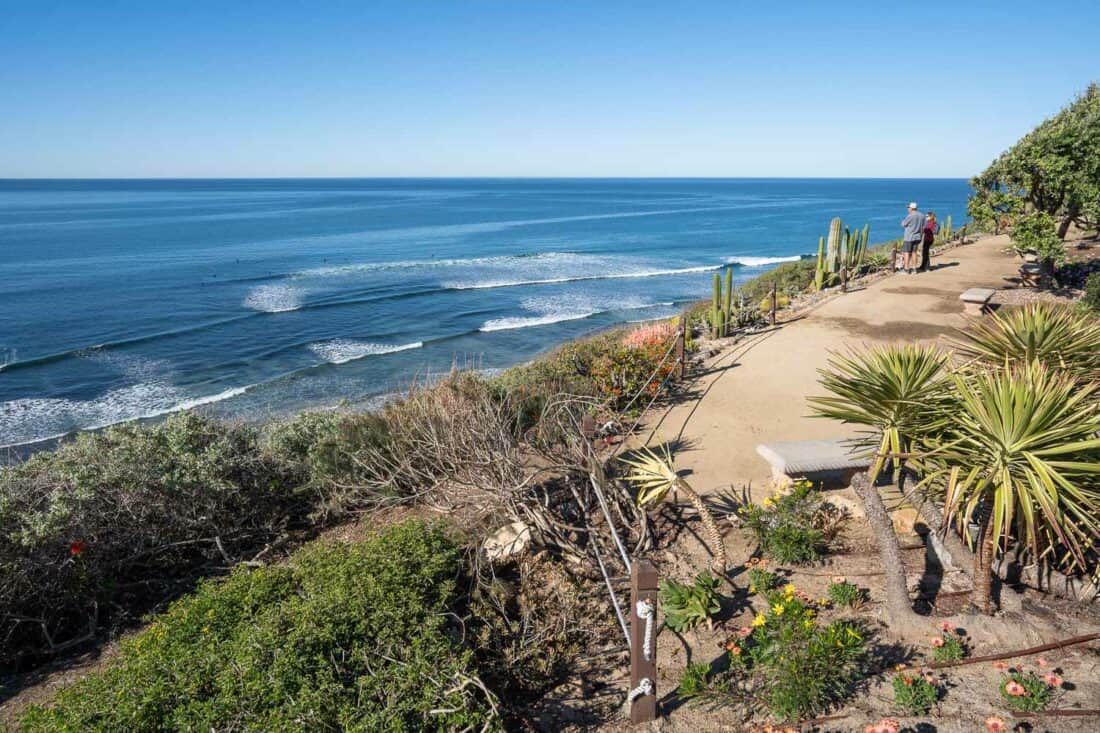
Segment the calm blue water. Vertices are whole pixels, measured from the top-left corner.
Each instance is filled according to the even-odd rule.
[[[564,340],[616,323],[674,315],[682,303],[707,296],[712,269],[734,262],[738,278],[751,277],[776,261],[812,252],[834,214],[858,225],[870,221],[872,242],[894,238],[909,199],[962,222],[967,190],[964,180],[363,180],[0,181],[0,446],[24,444],[76,430],[203,405],[223,416],[248,418],[345,400],[358,401],[400,390],[416,376],[446,370],[454,361],[492,370],[521,362]]]

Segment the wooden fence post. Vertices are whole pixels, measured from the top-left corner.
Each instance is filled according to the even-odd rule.
[[[776,325],[777,295],[777,287],[775,282],[773,280],[770,296],[770,325]]]
[[[630,617],[631,621],[630,668],[630,682],[633,699],[630,708],[630,720],[634,724],[653,721],[656,717],[656,621],[658,578],[656,568],[648,560],[634,560],[631,569],[631,594]],[[639,602],[648,603],[648,619],[639,615]],[[648,660],[644,652],[648,646],[650,652]],[[647,693],[638,694],[643,688]]]
[[[893,244],[891,262],[891,274],[895,273],[897,269],[898,245],[897,241],[894,241]]]
[[[682,316],[680,322],[677,338],[677,343],[676,347],[679,364],[679,379],[682,380],[686,377],[686,339],[687,319]]]

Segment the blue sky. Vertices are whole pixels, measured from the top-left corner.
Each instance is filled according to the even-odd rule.
[[[0,0],[0,177],[458,176],[969,176],[1100,75],[1100,57],[1091,41],[1100,27],[1100,2],[670,2],[492,1],[314,2],[166,0]]]

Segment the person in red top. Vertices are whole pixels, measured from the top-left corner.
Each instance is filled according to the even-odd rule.
[[[939,226],[934,212],[929,211],[926,215],[923,231],[922,242],[922,253],[920,271],[925,272],[930,270],[931,247],[939,230]]]

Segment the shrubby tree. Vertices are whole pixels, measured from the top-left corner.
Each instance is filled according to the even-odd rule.
[[[974,190],[967,211],[976,221],[991,224],[998,233],[1003,223],[1025,209],[1045,213],[1058,220],[1057,236],[1063,239],[1072,223],[1088,228],[1100,225],[1100,85],[1092,83],[1085,92],[1055,115],[1042,123],[1002,154],[983,172],[970,181]]]

